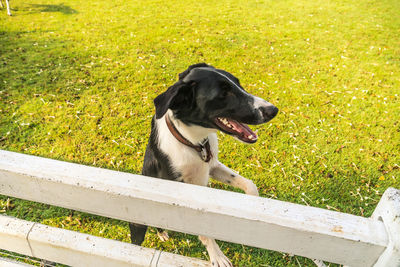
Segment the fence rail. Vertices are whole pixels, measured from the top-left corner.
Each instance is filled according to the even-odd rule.
[[[400,218],[400,194],[398,190],[392,189],[388,190],[386,200],[372,218],[367,218],[275,200],[158,179],[32,156],[0,150],[0,194],[26,199],[122,220],[139,223],[192,234],[199,234],[213,237],[217,239],[262,248],[280,251],[351,266],[373,266],[377,261],[384,264],[389,258],[400,266],[400,258],[398,254],[399,240],[393,233],[400,230],[400,222],[394,218]],[[395,223],[386,223],[392,216]],[[384,209],[390,209],[389,216]]]
[[[205,267],[210,265],[207,262],[157,250],[133,245],[126,243],[98,237],[76,232],[18,219],[6,216],[0,216],[0,243],[5,249],[22,254],[30,256],[63,263],[72,266],[101,266],[124,267],[143,267],[168,266],[173,267],[182,266]]]

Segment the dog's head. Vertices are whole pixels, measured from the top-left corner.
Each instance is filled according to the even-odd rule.
[[[157,119],[161,118],[170,108],[174,113],[175,117],[188,125],[198,125],[207,128],[214,128],[233,136],[246,143],[253,143],[257,141],[257,135],[245,124],[250,124],[255,125],[267,122],[276,116],[278,112],[278,108],[266,101],[250,94],[245,91],[240,84],[238,79],[230,73],[213,67],[204,63],[200,63],[191,66],[185,71],[179,75],[179,80],[166,91],[155,98],[156,116]]]

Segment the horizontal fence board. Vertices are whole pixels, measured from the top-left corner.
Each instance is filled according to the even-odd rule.
[[[217,239],[256,247],[275,250],[352,266],[371,266],[387,246],[388,238],[382,221],[327,210],[231,192],[114,171],[5,151],[0,151],[0,194],[26,199],[128,221],[194,234],[199,234],[213,237]]]
[[[209,262],[165,252],[158,251],[154,249],[146,248],[122,242],[89,235],[36,223],[10,217],[0,215],[0,248],[27,255],[73,266],[93,266],[132,267],[175,266],[202,267],[209,266]],[[10,244],[10,240],[15,241]]]

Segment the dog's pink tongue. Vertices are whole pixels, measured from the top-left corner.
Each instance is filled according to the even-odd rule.
[[[250,129],[246,124],[243,124],[233,120],[229,120],[230,124],[233,126],[235,131],[239,134],[238,137],[241,140],[245,142],[250,142],[250,143],[258,141],[257,140],[257,134]]]

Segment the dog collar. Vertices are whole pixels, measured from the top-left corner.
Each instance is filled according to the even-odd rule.
[[[170,119],[168,115],[166,115],[165,118],[166,123],[171,133],[179,142],[196,150],[198,153],[201,159],[205,162],[209,162],[212,157],[211,149],[210,148],[209,139],[207,138],[202,142],[198,145],[195,145],[188,140],[177,130],[175,126]]]

